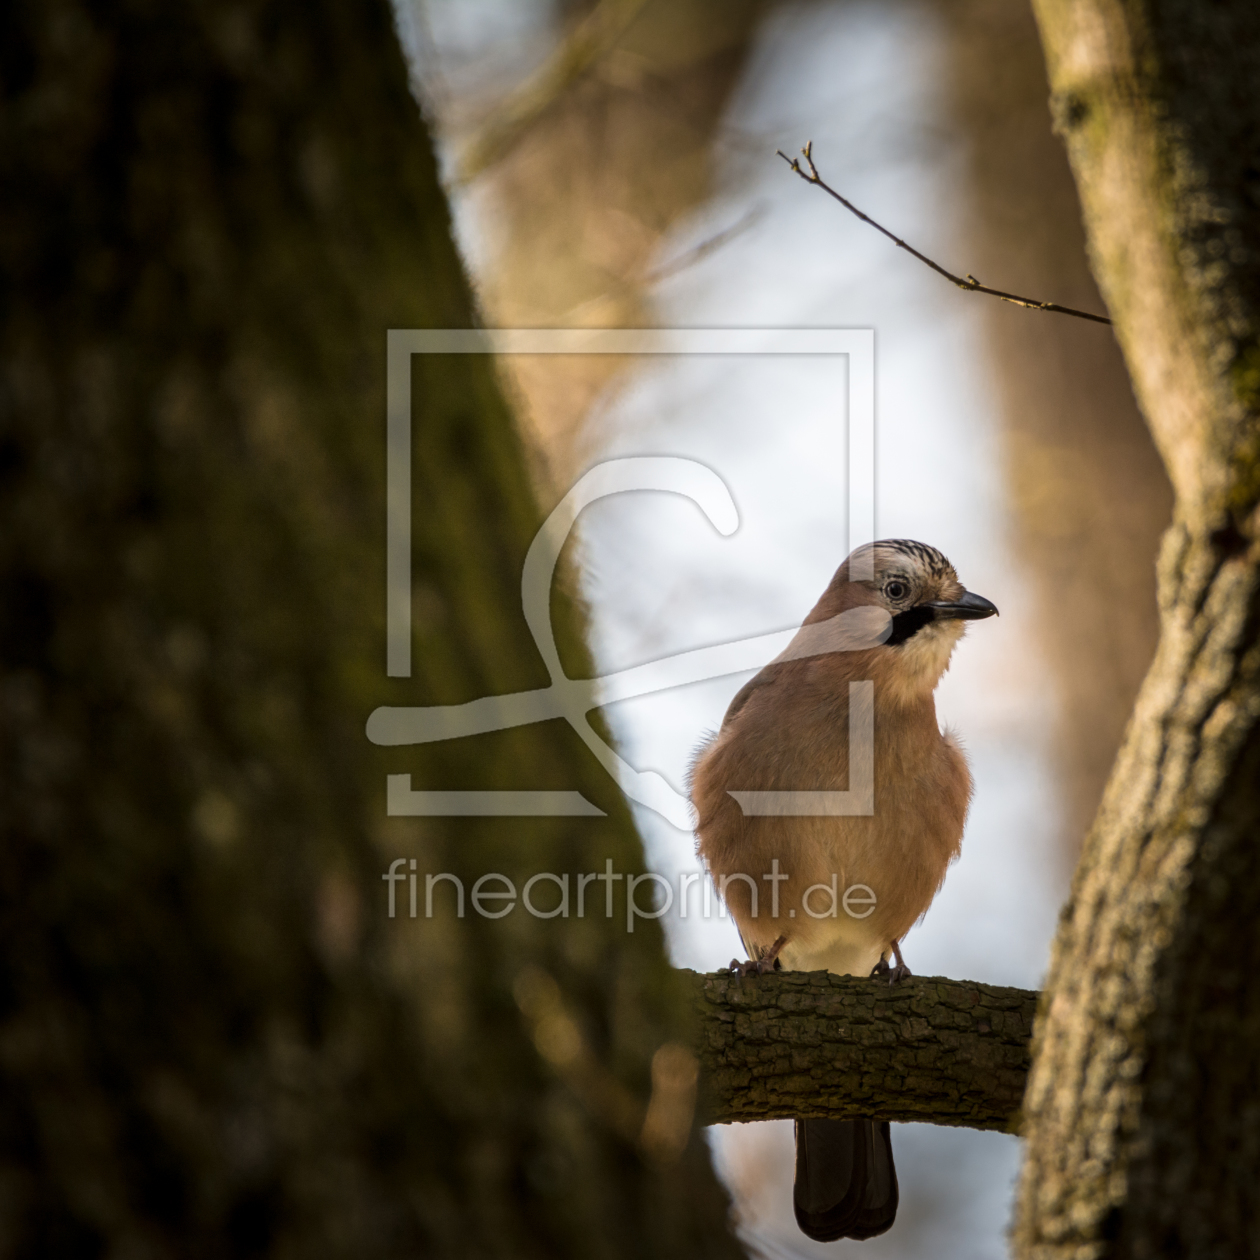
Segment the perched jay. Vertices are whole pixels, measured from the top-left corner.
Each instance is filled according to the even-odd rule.
[[[900,978],[908,973],[898,947],[907,930],[926,912],[960,846],[972,785],[965,757],[953,736],[938,726],[933,693],[968,622],[997,613],[991,602],[964,589],[947,557],[925,543],[884,540],[859,549],[841,566],[787,650],[758,673],[734,697],[718,733],[697,753],[690,786],[698,818],[698,848],[734,917],[752,963],[731,965],[748,974],[781,968]],[[896,1216],[898,1190],[887,1121],[804,1119],[796,1121],[795,1213],[800,1228],[813,1239],[868,1238],[888,1230]],[[872,730],[871,716],[856,707],[873,703],[873,800],[858,812],[796,813],[760,793],[851,792],[850,774],[870,780],[872,751],[857,734],[851,758],[850,733]]]

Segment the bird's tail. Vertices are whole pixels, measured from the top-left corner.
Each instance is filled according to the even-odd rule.
[[[796,1220],[803,1233],[816,1240],[826,1242],[841,1238],[868,1239],[889,1230],[895,1219],[899,1196],[888,1122],[864,1120],[797,1119],[796,1124],[796,1156],[794,1198]]]

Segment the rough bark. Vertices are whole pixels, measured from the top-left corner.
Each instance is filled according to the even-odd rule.
[[[1056,117],[1080,188],[1092,258],[1138,397],[1175,489],[1175,511],[1158,566],[1162,637],[1065,907],[1042,1006],[1025,1110],[1029,1141],[1014,1237],[1019,1255],[1045,1257],[1260,1255],[1260,1063],[1260,937],[1254,929],[1260,910],[1260,512],[1260,95],[1260,8],[1246,0],[1206,4],[1178,0],[1038,0]]]
[[[912,977],[890,987],[887,981],[816,973],[780,972],[744,978],[726,973],[703,975],[688,973],[700,1022],[696,1042],[699,1048],[703,1113],[710,1122],[723,1123],[798,1117],[865,1117],[1017,1132],[1028,1068],[1036,992],[935,977]]]
[[[471,356],[417,365],[415,439],[416,675],[406,682],[384,679],[384,397],[386,329],[475,323],[427,135],[409,90],[386,0],[253,0],[249,3],[22,0],[0,6],[0,883],[0,1255],[11,1256],[736,1256],[705,1146],[658,1099],[685,1096],[686,1061],[661,1047],[684,1036],[686,1010],[652,922],[627,935],[623,919],[457,918],[448,900],[420,918],[387,918],[382,871],[397,857],[464,878],[595,869],[643,870],[642,854],[621,794],[563,723],[412,750],[374,751],[362,728],[375,705],[447,703],[546,683],[519,606],[520,564],[540,520],[511,418],[488,362]],[[608,812],[599,819],[386,819],[385,774],[409,772],[418,788],[576,788]],[[587,665],[571,600],[554,606],[571,673]]]

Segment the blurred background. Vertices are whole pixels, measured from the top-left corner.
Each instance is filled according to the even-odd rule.
[[[875,218],[953,271],[1011,291],[1102,312],[1087,266],[1074,187],[1048,114],[1043,67],[1031,12],[1010,0],[811,0],[394,0],[416,92],[436,133],[459,240],[488,323],[505,327],[862,327],[876,330],[877,535],[921,538],[946,552],[968,586],[997,602],[1003,615],[968,635],[937,695],[941,720],[961,732],[977,785],[961,859],[905,950],[913,971],[1033,988],[1041,983],[1058,907],[1156,637],[1153,558],[1171,497],[1108,328],[959,292],[790,173],[776,154],[812,141],[822,175]],[[599,672],[800,622],[846,552],[844,363],[821,360],[663,360],[545,356],[504,363],[545,510],[593,463],[620,454],[690,455],[719,471],[742,512],[738,534],[718,539],[690,504],[658,495],[621,496],[592,507],[578,527],[578,573]],[[869,1257],[1002,1256],[1019,1146],[1014,1137],[925,1126],[896,1127],[903,1209],[892,1232],[862,1247]],[[709,1134],[748,1249],[764,1256],[823,1255],[859,1245],[815,1246],[797,1232],[791,1215],[792,1135],[787,1123],[714,1128]],[[683,787],[689,756],[746,677],[736,676],[618,704],[607,712],[626,759]],[[730,922],[695,914],[665,921],[675,964],[710,971],[741,952]],[[653,867],[671,876],[697,868],[693,836],[642,810],[636,817]]]

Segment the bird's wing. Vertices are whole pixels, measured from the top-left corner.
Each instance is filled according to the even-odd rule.
[[[757,689],[776,683],[782,669],[779,663],[772,663],[762,669],[739,690],[732,700],[724,716],[722,724],[722,730],[733,720],[744,707]]]
[[[756,690],[778,682],[786,670],[797,668],[814,658],[834,653],[863,651],[878,646],[887,640],[892,631],[892,622],[888,612],[882,607],[866,605],[848,609],[823,620],[803,624],[785,650],[766,666],[736,693],[724,717],[723,728],[736,717]]]

